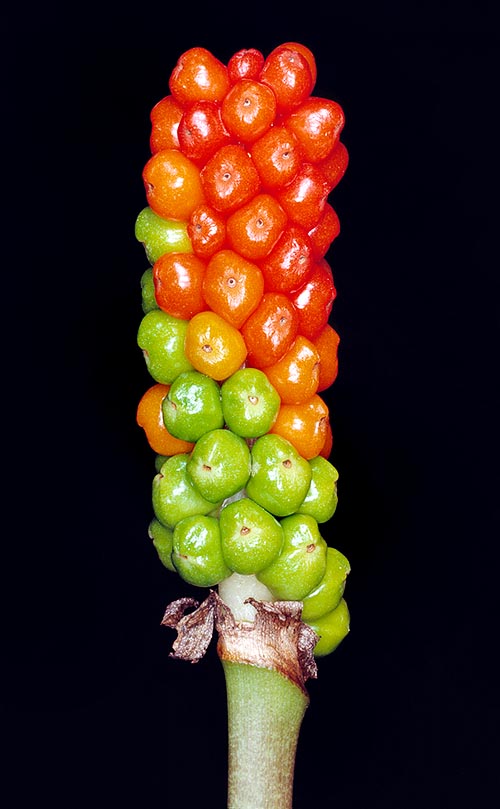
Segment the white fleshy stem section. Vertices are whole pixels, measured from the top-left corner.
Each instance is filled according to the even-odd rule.
[[[251,597],[258,601],[274,601],[273,597],[268,588],[257,579],[255,575],[243,575],[234,573],[219,584],[218,589],[219,596],[231,610],[234,616],[237,621],[243,621],[254,622],[256,611],[252,605],[244,603],[247,598]]]

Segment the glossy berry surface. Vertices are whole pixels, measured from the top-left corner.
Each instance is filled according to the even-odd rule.
[[[336,290],[329,253],[340,232],[340,218],[331,195],[348,168],[349,154],[341,138],[346,118],[338,102],[314,94],[318,74],[314,53],[303,43],[286,41],[264,54],[256,48],[239,49],[225,63],[205,47],[192,47],[179,56],[160,99],[150,111],[150,152],[142,173],[147,206],[136,217],[135,237],[143,246],[150,266],[142,272],[140,283],[142,313],[137,340],[153,382],[138,402],[136,419],[156,457],[150,536],[164,566],[195,586],[213,587],[230,576],[260,576],[274,598],[305,600],[304,619],[314,623],[320,637],[314,654],[328,654],[345,634],[349,619],[342,597],[348,563],[338,551],[327,549],[317,525],[330,521],[337,507],[337,470],[329,460],[334,448],[329,409],[321,394],[337,379],[340,337],[333,323]],[[344,559],[344,576],[334,563]]]

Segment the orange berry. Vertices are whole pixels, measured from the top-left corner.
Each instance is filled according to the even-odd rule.
[[[191,214],[187,226],[187,232],[191,242],[194,253],[198,256],[204,259],[210,258],[215,252],[223,247],[226,237],[226,231],[225,218],[218,212],[207,204],[202,202]]]
[[[168,149],[179,149],[178,127],[183,114],[183,108],[175,101],[174,97],[170,95],[165,97],[155,104],[150,113],[150,119],[152,124],[150,138],[150,149],[153,154],[161,150]]]
[[[274,121],[276,113],[276,98],[272,89],[261,82],[245,78],[234,84],[222,102],[221,109],[221,117],[228,131],[237,139],[246,143],[253,142],[267,131]]]
[[[215,312],[206,311],[197,314],[189,321],[186,333],[184,349],[186,356],[196,370],[218,381],[226,379],[238,370],[246,360],[247,349],[242,336],[238,330]]]
[[[320,360],[319,367],[319,377],[318,392],[325,390],[333,384],[338,374],[338,349],[340,338],[338,334],[328,322],[313,341],[314,346],[319,353]]]
[[[308,98],[313,86],[313,81],[308,61],[297,49],[291,49],[285,46],[280,46],[271,51],[266,59],[259,78],[272,89],[276,97],[277,108],[280,113],[286,113],[302,104]]]
[[[226,67],[207,49],[200,47],[194,47],[181,54],[170,76],[169,83],[170,92],[181,105],[185,105],[202,100],[220,102],[229,90],[230,85]]]
[[[245,259],[237,253],[226,248],[214,254],[207,266],[203,282],[203,294],[206,302],[210,308],[238,330],[258,305],[264,292],[264,281],[262,273],[257,265]]]
[[[340,105],[335,101],[318,97],[311,97],[305,101],[285,119],[285,124],[296,136],[299,142],[306,160],[313,162],[321,161],[327,158],[337,144],[345,122],[344,114]]]
[[[320,454],[327,438],[329,413],[327,405],[318,394],[314,394],[309,400],[299,404],[282,404],[270,432],[280,435],[290,441],[301,455],[308,460]]]
[[[328,460],[330,456],[332,450],[333,444],[333,435],[330,421],[327,419],[326,439],[324,444],[319,454],[323,457]]]
[[[162,255],[155,263],[153,267],[153,276],[155,292],[155,297],[159,307],[174,317],[186,320],[190,319],[193,315],[207,308],[202,292],[202,284],[206,266],[202,260],[192,253],[180,253],[175,252]]]
[[[229,216],[226,224],[228,243],[234,250],[250,260],[256,260],[261,259],[268,255],[284,230],[287,221],[287,217],[283,209],[274,197],[268,194],[257,194],[254,198]]]
[[[158,383],[148,389],[142,396],[137,409],[136,418],[137,424],[144,429],[149,445],[159,455],[171,456],[177,454],[190,452],[195,445],[172,436],[164,425],[162,409],[162,403],[171,386]]]
[[[277,391],[283,404],[297,404],[305,402],[317,392],[319,381],[320,355],[314,344],[302,335],[297,335],[295,341],[283,357],[275,364],[265,369],[266,376]]]
[[[299,169],[301,162],[301,156],[298,142],[292,132],[283,126],[274,126],[266,132],[252,144],[250,151],[252,159],[264,186],[271,189],[283,187],[293,180]]]
[[[206,198],[211,206],[221,212],[228,213],[240,207],[256,194],[260,186],[260,181],[258,173],[249,155],[242,146],[235,144],[230,144],[222,147],[209,159],[201,172],[201,180]]]
[[[290,300],[285,295],[278,293],[265,293],[255,310],[240,328],[248,350],[248,365],[258,368],[265,368],[274,364],[289,350],[298,332],[298,314]]]
[[[340,234],[340,221],[338,215],[328,201],[325,205],[320,219],[315,227],[308,232],[310,236],[313,248],[313,254],[315,259],[319,259],[325,256],[334,240]]]
[[[179,150],[167,149],[155,153],[148,161],[143,170],[143,178],[148,204],[155,213],[164,218],[178,220],[187,220],[192,212],[204,199],[199,171],[195,164],[182,154]]]

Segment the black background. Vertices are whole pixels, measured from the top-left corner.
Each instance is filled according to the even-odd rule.
[[[329,254],[338,294],[330,320],[341,336],[340,374],[327,396],[334,433],[332,460],[340,471],[340,506],[323,535],[350,558],[352,569],[346,591],[353,631],[335,653],[321,661],[298,745],[294,809],[323,805],[348,809],[429,809],[493,805],[497,695],[488,677],[497,633],[484,630],[495,605],[493,546],[498,539],[495,444],[498,298],[498,260],[494,246],[497,186],[495,176],[498,32],[487,4],[359,2],[285,6],[268,2],[260,5],[175,4],[42,10],[6,18],[5,96],[12,104],[4,123],[4,336],[3,437],[4,484],[2,721],[5,767],[13,792],[6,806],[28,806],[36,798],[51,805],[224,807],[226,795],[226,721],[223,675],[213,647],[196,667],[169,659],[174,632],[159,626],[166,603],[182,595],[199,595],[162,567],[147,537],[154,457],[134,419],[137,402],[150,383],[135,337],[142,314],[139,281],[147,261],[133,234],[135,218],[146,202],[140,174],[148,157],[149,109],[168,92],[168,77],[182,51],[201,44],[225,62],[239,48],[257,47],[265,54],[285,40],[302,41],[314,51],[319,71],[315,94],[333,98],[344,107],[351,166],[332,198],[343,228]]]

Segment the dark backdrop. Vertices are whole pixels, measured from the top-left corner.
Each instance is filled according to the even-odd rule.
[[[11,806],[30,806],[35,798],[54,806],[225,806],[226,742],[224,682],[214,647],[196,667],[169,659],[173,632],[159,625],[167,602],[192,591],[159,563],[147,536],[154,457],[134,419],[138,400],[150,382],[135,337],[142,314],[139,281],[147,261],[133,234],[135,217],[145,204],[140,171],[148,158],[149,110],[168,90],[168,77],[180,53],[195,45],[206,46],[225,62],[239,48],[256,47],[266,53],[285,40],[300,40],[314,51],[318,66],[317,94],[335,98],[345,109],[350,167],[332,197],[343,227],[329,254],[338,292],[330,320],[341,335],[340,375],[327,396],[334,432],[332,460],[340,471],[340,504],[324,535],[352,561],[346,596],[351,613],[351,633],[335,653],[321,662],[299,741],[294,809],[320,805],[353,809],[430,809],[492,805],[496,692],[486,676],[495,635],[483,631],[495,600],[487,541],[496,542],[494,430],[498,285],[492,238],[497,219],[493,156],[496,149],[494,77],[500,39],[486,4],[330,3],[303,6],[192,4],[55,8],[7,16],[5,86],[13,107],[5,118],[4,181],[4,432],[5,463],[2,699],[6,773],[13,775]]]

